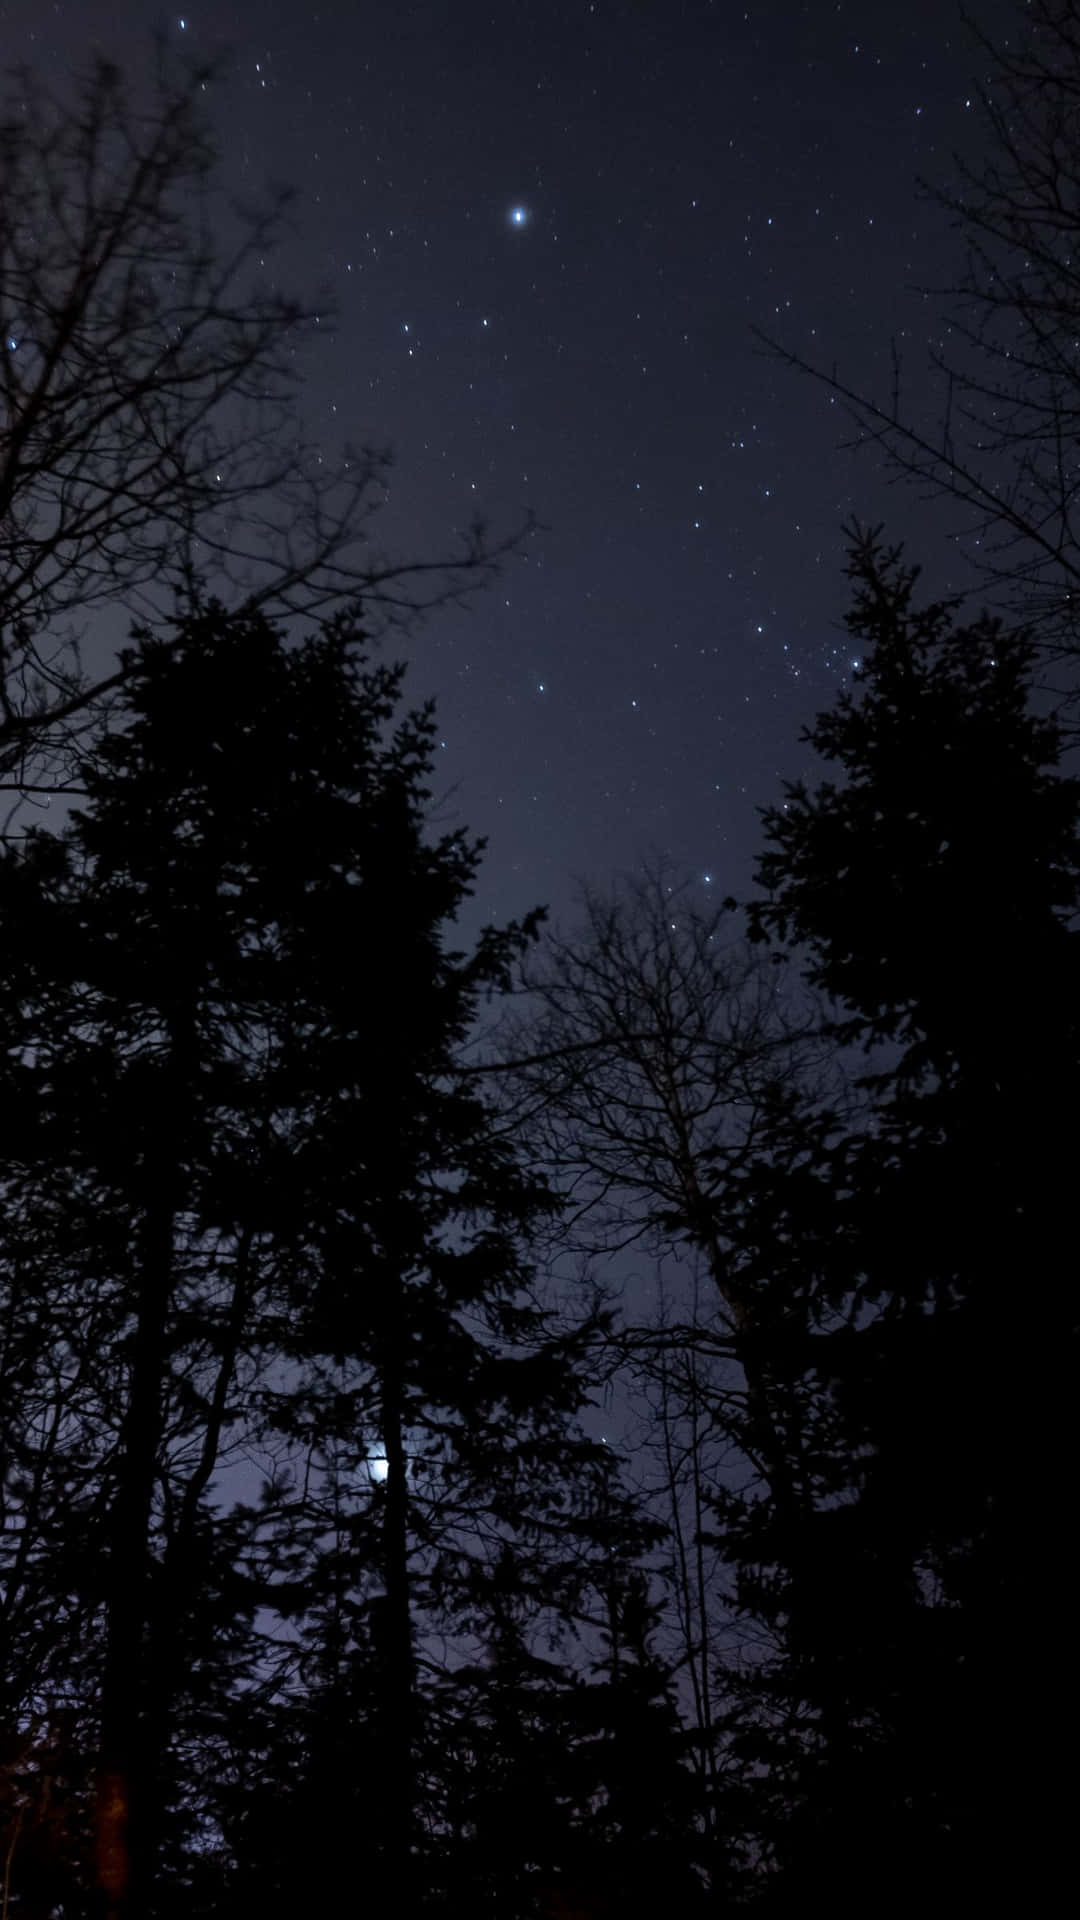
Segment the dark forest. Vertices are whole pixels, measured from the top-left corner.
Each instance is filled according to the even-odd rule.
[[[0,1920],[266,1920],[336,1911],[522,1920],[1044,1910],[1067,1855],[1078,1709],[1073,1594],[1076,1114],[1080,1113],[1080,781],[1075,777],[1080,363],[1080,5],[1036,0],[1007,46],[976,41],[994,76],[981,102],[990,159],[939,192],[957,232],[951,324],[932,425],[901,379],[870,393],[775,331],[760,340],[779,378],[827,391],[857,443],[931,508],[925,552],[855,502],[834,587],[850,665],[791,749],[779,798],[763,779],[752,883],[703,887],[656,847],[581,886],[573,915],[475,916],[486,837],[446,816],[439,713],[416,666],[440,622],[498,592],[537,532],[529,514],[389,558],[374,544],[387,457],[362,446],[330,459],[306,428],[296,344],[325,309],[253,273],[296,210],[284,190],[215,219],[214,70],[158,42],[151,90],[102,56],[62,95],[31,70],[12,77],[0,145]],[[86,637],[108,615],[125,635],[107,656]]]

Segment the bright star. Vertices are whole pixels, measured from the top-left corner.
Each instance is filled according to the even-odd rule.
[[[524,206],[519,204],[512,207],[509,212],[509,223],[516,228],[523,228],[528,222],[528,211]]]

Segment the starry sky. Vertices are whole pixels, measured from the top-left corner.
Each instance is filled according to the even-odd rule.
[[[391,494],[377,524],[380,544],[411,558],[443,554],[477,511],[503,531],[531,510],[543,528],[470,608],[442,610],[410,639],[410,696],[438,698],[440,817],[488,836],[475,911],[502,919],[543,901],[568,912],[575,880],[601,881],[652,852],[723,891],[747,889],[759,836],[756,810],[805,765],[797,735],[849,671],[843,520],[880,520],[940,570],[939,514],[888,483],[871,453],[840,449],[846,423],[825,389],[786,370],[753,337],[757,326],[879,394],[888,387],[891,335],[899,336],[916,405],[932,403],[923,372],[928,342],[942,337],[942,306],[919,289],[951,282],[960,264],[946,214],[918,197],[917,176],[948,184],[954,151],[980,152],[976,90],[988,67],[949,0],[428,0],[216,0],[181,14],[131,0],[15,0],[0,7],[5,62],[31,61],[57,86],[95,49],[137,63],[156,24],[198,56],[229,53],[212,105],[227,184],[241,190],[284,179],[299,191],[293,230],[266,271],[337,310],[337,326],[310,339],[304,404],[310,429],[333,452],[344,440],[393,446]],[[979,18],[999,37],[1016,21],[1013,0],[984,0]]]

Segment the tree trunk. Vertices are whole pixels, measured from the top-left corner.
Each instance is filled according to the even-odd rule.
[[[415,1682],[408,1563],[408,1488],[404,1425],[402,1283],[396,1280],[393,1319],[384,1353],[382,1373],[382,1425],[386,1464],[383,1544],[385,1597],[381,1747],[384,1785],[384,1843],[387,1881],[399,1911],[408,1911],[412,1876],[414,1691]]]
[[[150,1561],[154,1489],[163,1431],[167,1332],[173,1277],[175,1219],[181,1196],[181,1169],[191,1067],[197,1045],[189,1009],[174,1006],[168,1017],[169,1047],[156,1093],[157,1109],[146,1117],[145,1158],[136,1192],[142,1215],[137,1267],[133,1279],[137,1296],[128,1403],[123,1424],[118,1488],[113,1508],[106,1586],[106,1637],[101,1696],[101,1722],[94,1833],[99,1912],[105,1920],[138,1920],[146,1912],[154,1866],[147,1843],[157,1824],[151,1807],[154,1771],[146,1744],[149,1673]]]
[[[141,1283],[132,1365],[130,1398],[124,1425],[119,1485],[114,1505],[107,1577],[105,1658],[102,1683],[100,1750],[95,1816],[95,1856],[101,1911],[106,1920],[131,1920],[143,1910],[145,1861],[139,1858],[141,1756],[151,1517],[162,1425],[162,1379],[173,1245],[173,1206],[163,1180],[158,1191],[145,1216],[142,1238]]]

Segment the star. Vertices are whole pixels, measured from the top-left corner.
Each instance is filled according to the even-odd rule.
[[[520,204],[515,204],[509,211],[508,219],[510,225],[516,228],[523,228],[528,222],[529,216],[527,208]]]

